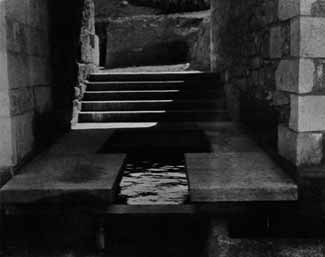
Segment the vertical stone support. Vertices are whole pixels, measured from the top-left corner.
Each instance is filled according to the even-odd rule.
[[[276,72],[276,89],[289,95],[290,99],[290,113],[287,121],[279,126],[278,135],[278,139],[279,153],[285,158],[289,160],[298,166],[307,165],[316,165],[321,163],[323,159],[323,133],[325,130],[325,82],[324,78],[325,48],[325,12],[323,7],[325,0],[308,0],[304,1],[296,0],[279,0],[278,13],[279,19],[284,22],[288,22],[290,28],[288,52],[286,56],[282,56],[282,58]]]
[[[322,141],[325,128],[325,75],[325,7],[325,0],[269,0],[265,1],[253,0],[212,0],[212,24],[211,35],[212,41],[211,60],[213,72],[226,70],[227,78],[226,90],[230,109],[235,120],[240,120],[253,126],[266,136],[270,135],[270,140],[275,140],[274,133],[278,130],[278,141],[279,151],[282,156],[298,166],[320,164],[323,158]],[[237,109],[232,107],[239,102]],[[301,148],[304,140],[304,149]],[[289,136],[290,140],[285,141]]]
[[[71,124],[72,128],[78,121],[78,114],[80,111],[81,106],[80,101],[83,97],[84,92],[86,88],[84,83],[88,75],[96,70],[99,65],[100,52],[99,47],[99,39],[95,32],[95,5],[93,0],[82,0],[81,12],[80,43],[80,55],[78,61],[78,83],[74,89],[75,94],[74,95],[72,117]]]
[[[212,72],[220,71],[220,64],[224,62],[223,58],[224,58],[221,39],[223,38],[223,34],[227,24],[229,15],[230,1],[228,0],[212,0],[211,3],[211,15],[210,38],[211,42],[210,47],[210,60],[211,66],[210,68]]]
[[[7,42],[6,21],[5,19],[6,15],[5,2],[4,0],[0,0],[0,178],[4,172],[7,171],[8,167],[12,166],[13,162],[12,154],[13,150],[12,141],[12,129],[10,113],[9,85],[8,74],[7,51]]]

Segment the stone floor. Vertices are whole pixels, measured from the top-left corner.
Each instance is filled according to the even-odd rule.
[[[230,238],[228,234],[223,234],[214,225],[208,229],[208,223],[209,219],[205,216],[199,216],[197,221],[193,216],[181,215],[177,217],[162,216],[154,218],[136,216],[132,218],[127,216],[117,217],[108,217],[106,224],[111,240],[110,251],[103,254],[95,251],[95,220],[91,217],[78,211],[77,207],[71,205],[57,214],[43,216],[35,214],[25,217],[10,216],[7,221],[8,229],[8,256],[21,257],[31,256],[36,257],[65,257],[116,256],[127,257],[135,256],[148,257],[173,256],[177,257],[186,256],[198,257],[203,256],[215,257],[222,256],[229,257],[246,256],[257,257],[264,256],[265,245],[268,247],[266,256],[275,257],[288,257],[323,256],[325,241],[319,238],[301,241],[293,237],[287,240],[258,238],[250,239],[238,239]],[[206,123],[195,124],[179,123],[172,128],[167,124],[160,124],[152,129],[156,132],[152,132],[149,142],[155,146],[151,149],[166,149],[167,145],[174,146],[177,138],[182,150],[186,147],[193,149],[200,149],[201,140],[190,140],[193,136],[193,130],[199,129],[205,132],[203,138],[208,138],[209,146],[208,150],[203,143],[206,152],[199,159],[204,160],[203,156],[226,154],[231,155],[254,154],[263,152],[240,128],[229,123],[218,124]],[[114,137],[115,130],[81,130],[72,132],[61,139],[46,152],[46,156],[58,157],[66,156],[82,158],[100,152],[105,155],[126,153],[129,145],[119,139],[123,137]],[[115,142],[115,151],[105,153],[105,142]],[[167,142],[161,134],[175,132],[175,139]],[[154,134],[158,133],[160,140],[153,142]],[[54,167],[60,164],[59,159],[52,161]],[[261,175],[261,169],[255,169],[256,175]],[[80,177],[69,177],[69,180],[76,180]],[[126,134],[135,135],[127,129]],[[133,152],[139,153],[139,149],[134,148]],[[101,169],[94,161],[94,167]],[[251,186],[257,181],[251,180]],[[237,195],[244,195],[241,190]],[[184,135],[180,138],[178,137],[179,133]],[[290,182],[293,190],[295,185]],[[285,188],[288,182],[285,178]],[[228,186],[228,181],[222,185]],[[192,168],[197,166],[192,164]]]

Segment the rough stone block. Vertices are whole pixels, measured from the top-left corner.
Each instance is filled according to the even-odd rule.
[[[29,63],[29,85],[33,86],[36,85],[46,85],[51,83],[51,68],[50,63],[47,57],[44,57],[30,56],[28,61]]]
[[[278,9],[278,16],[280,20],[285,20],[300,15],[310,15],[312,11],[312,5],[317,1],[313,0],[279,0]]]
[[[13,140],[14,158],[13,156],[14,162],[15,165],[30,153],[32,152],[34,144],[33,118],[33,112],[29,112],[22,115],[19,115],[12,117],[12,122]]]
[[[276,86],[278,90],[286,91],[300,94],[309,93],[313,90],[314,82],[315,65],[313,61],[309,59],[290,59],[286,60],[282,60],[279,65],[276,71]]]
[[[325,58],[325,19],[320,17],[299,17],[292,20],[291,25],[291,55],[296,57],[313,58]]]
[[[16,88],[26,87],[28,84],[28,57],[27,55],[23,55],[11,52],[7,52],[8,67],[8,75],[9,85],[11,89]]]
[[[95,46],[93,52],[94,50],[94,64],[98,66],[100,65],[100,43],[99,38],[96,34],[94,38],[95,42]]]
[[[43,51],[42,49],[43,45],[41,33],[41,31],[37,29],[30,27],[28,27],[27,32],[27,52],[29,55],[40,56]]]
[[[6,0],[5,3],[6,12],[6,16],[11,19],[13,19],[23,24],[26,24],[27,18],[27,14],[28,14],[25,0]]]
[[[325,130],[325,95],[307,95],[303,96],[295,95],[291,95],[291,107],[290,116],[289,127],[295,131],[299,132],[303,132],[320,131]]]
[[[282,47],[284,43],[284,37],[282,36],[281,27],[282,26],[275,26],[270,29],[270,57],[273,58],[281,58],[282,56]]]
[[[52,98],[52,88],[48,86],[42,86],[40,87],[35,87],[34,89],[35,105],[35,109],[37,113],[41,113],[42,114],[51,110],[53,105]]]
[[[0,93],[0,117],[9,117],[10,113],[10,106],[9,95],[8,90],[1,90]]]
[[[9,117],[0,117],[0,167],[4,167],[13,165],[12,160],[12,149],[13,151],[12,142],[12,133],[11,118]]]
[[[22,88],[10,90],[10,111],[11,115],[16,115],[31,111],[32,111],[33,107],[33,93],[31,89],[32,88],[27,87],[26,88]]]
[[[298,133],[294,131],[283,125],[280,125],[278,129],[278,146],[280,155],[293,163],[297,166],[304,165],[314,165],[318,164],[322,161],[323,155],[323,146],[322,148],[323,137],[322,133]]]
[[[47,25],[46,19],[47,19],[46,15],[47,11],[47,1],[37,0],[26,0],[26,5],[28,12],[27,20],[27,24],[33,27],[40,28],[44,28],[44,25]]]
[[[85,63],[94,63],[94,54],[93,50],[94,44],[94,37],[95,35],[87,33],[83,33],[85,34],[81,35],[81,43],[82,41],[81,48],[81,61]]]
[[[0,1],[0,51],[6,49],[7,47],[6,40],[7,36],[6,27],[5,13],[3,9],[4,9],[3,2]]]
[[[9,88],[8,76],[7,61],[7,53],[5,51],[1,50],[0,51],[0,85],[0,90],[7,89]]]
[[[6,28],[7,34],[7,42],[11,42],[7,44],[8,50],[15,52],[21,53],[27,51],[27,37],[29,32],[26,26],[25,25],[14,20],[7,19],[7,30]]]
[[[89,74],[95,72],[96,70],[96,66],[93,64],[84,64],[78,63],[78,79],[79,83],[83,83],[87,78]]]

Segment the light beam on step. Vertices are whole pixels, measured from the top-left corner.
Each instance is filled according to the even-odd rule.
[[[132,128],[149,128],[154,127],[158,125],[158,122],[131,122],[119,123],[115,122],[109,123],[79,123],[72,127],[72,130],[81,130],[100,129],[113,129]]]

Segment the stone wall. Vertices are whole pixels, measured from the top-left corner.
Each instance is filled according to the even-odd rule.
[[[106,41],[106,67],[111,68],[116,67],[145,65],[166,64],[174,64],[190,62],[191,51],[196,40],[202,22],[209,12],[194,16],[185,14],[165,15],[145,15],[130,17],[123,17],[116,19],[97,19],[97,27],[106,31],[106,37],[100,38]]]
[[[205,71],[210,71],[211,57],[211,36],[210,29],[211,31],[210,25],[211,21],[210,20],[210,16],[206,18],[205,18],[200,26],[199,30],[197,34],[196,39],[190,51],[190,65],[192,69],[200,70]]]
[[[212,7],[213,65],[215,70],[225,72],[226,90],[230,104],[230,108],[234,119],[243,121],[257,130],[264,131],[263,137],[269,136],[269,145],[278,146],[279,153],[297,166],[319,164],[323,158],[322,147],[322,132],[325,128],[322,90],[323,76],[323,66],[322,61],[325,51],[325,22],[323,16],[324,0],[231,0],[213,0]]]
[[[78,68],[77,66],[78,78],[77,83],[74,88],[74,92],[73,111],[71,125],[74,126],[78,121],[78,113],[81,109],[80,101],[83,97],[84,92],[86,88],[84,82],[89,74],[96,71],[96,70],[99,65],[100,61],[99,38],[96,34],[95,29],[95,5],[93,0],[82,0],[81,18],[80,29],[80,35],[79,39],[80,45],[78,50],[80,51],[80,56],[78,56],[77,62]]]
[[[53,56],[53,68],[55,89],[54,92],[54,99],[57,122],[60,130],[66,131],[70,130],[71,126],[76,122],[77,113],[80,105],[78,99],[82,97],[83,90],[85,89],[83,82],[89,73],[94,71],[99,62],[99,45],[97,36],[95,35],[94,4],[92,0],[76,0],[68,2],[64,0],[51,1],[52,30],[54,35],[51,41]]]
[[[49,40],[50,31],[49,26],[48,1],[44,0],[32,0],[28,1],[12,0],[2,0],[0,3],[0,33],[1,69],[0,74],[1,94],[1,121],[0,150],[1,148],[0,167],[7,166],[15,166],[22,162],[33,150],[38,143],[40,138],[39,127],[44,125],[44,122],[53,109],[52,98],[51,66]]]
[[[70,128],[74,87],[79,87],[79,78],[86,76],[88,71],[92,71],[92,67],[98,63],[98,41],[94,35],[94,6],[92,0],[77,0],[69,2],[58,0],[54,1],[46,0],[0,0],[0,106],[0,172],[0,184],[9,177],[12,172],[26,160],[33,156],[35,152],[52,142],[57,133],[65,131]]]

